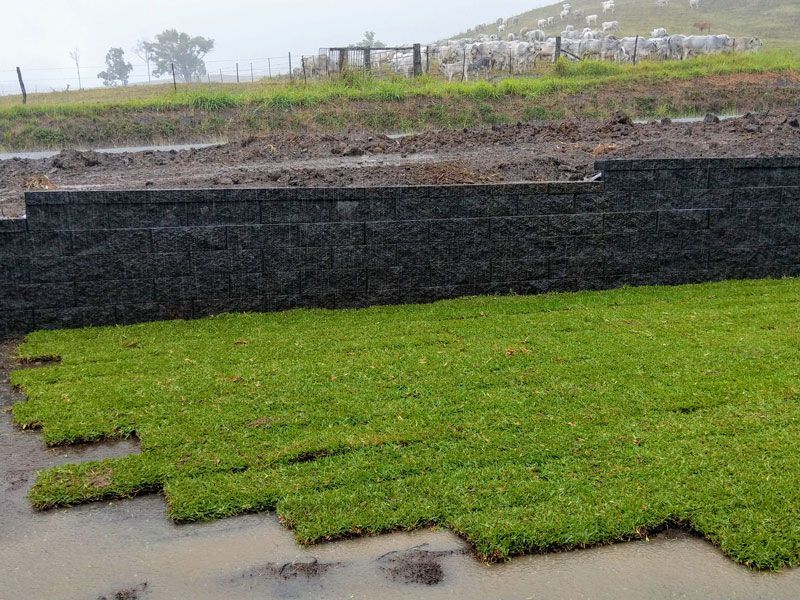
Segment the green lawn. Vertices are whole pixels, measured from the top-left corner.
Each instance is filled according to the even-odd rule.
[[[343,311],[301,310],[275,314],[229,315],[197,321],[33,333],[18,350],[22,359],[62,356],[62,363],[13,372],[12,379],[30,398],[14,407],[13,418],[24,427],[41,427],[48,445],[139,435],[141,455],[41,471],[29,498],[38,509],[159,491],[166,495],[171,518],[183,522],[275,509],[302,543],[437,524],[464,535],[484,559],[498,560],[514,554],[577,547],[639,537],[668,523],[688,526],[720,546],[732,559],[757,568],[775,569],[800,562],[800,279],[789,279],[522,297],[480,297],[422,305]]]

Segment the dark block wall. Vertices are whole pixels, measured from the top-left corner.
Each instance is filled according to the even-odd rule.
[[[266,311],[302,307],[347,307],[434,300],[465,295],[603,289],[622,285],[665,284],[800,274],[800,159],[707,159],[598,162],[604,180],[596,183],[529,183],[493,185],[323,189],[221,189],[27,193],[27,219],[0,221],[0,335],[37,329],[196,317],[228,311]]]

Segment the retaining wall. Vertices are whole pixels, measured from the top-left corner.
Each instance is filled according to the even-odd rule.
[[[63,192],[28,192],[26,219],[0,221],[0,335],[49,328],[197,317],[227,311],[267,311],[301,307],[344,307],[428,301],[465,295],[613,288],[625,284],[671,284],[731,278],[753,278],[800,274],[800,159],[703,159],[600,162],[603,182],[325,189],[241,189]]]

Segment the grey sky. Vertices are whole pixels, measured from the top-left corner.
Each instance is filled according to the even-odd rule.
[[[431,41],[454,34],[478,23],[512,15],[554,2],[550,0],[342,0],[269,0],[260,2],[252,0],[16,0],[4,2],[0,33],[0,93],[10,93],[16,86],[14,67],[22,66],[30,87],[46,92],[51,87],[78,86],[68,53],[74,47],[80,48],[84,85],[97,85],[96,73],[102,69],[105,54],[110,46],[121,46],[136,67],[135,79],[144,79],[145,69],[130,51],[138,39],[149,38],[166,28],[175,28],[215,39],[215,51],[207,58],[211,61],[230,61],[209,64],[209,71],[215,73],[220,68],[230,69],[235,61],[242,61],[242,68],[248,70],[250,58],[284,57],[291,50],[295,55],[315,53],[319,47],[343,45],[357,41],[365,29],[375,30],[380,39],[391,44]],[[263,68],[257,60],[256,69]]]

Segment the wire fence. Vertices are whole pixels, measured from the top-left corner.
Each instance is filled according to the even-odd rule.
[[[218,60],[209,59],[205,61],[205,74],[192,83],[230,83],[280,82],[292,77],[292,73],[300,63],[300,56],[294,57],[289,52],[287,55],[257,58]],[[82,65],[78,66],[62,67],[21,67],[20,71],[27,94],[63,93],[83,89],[102,89],[104,86],[98,74],[107,69],[106,65]],[[119,85],[114,87],[126,89],[132,97],[137,95],[137,89],[147,85],[168,84],[184,84],[178,72],[174,81],[171,70],[156,76],[153,65],[133,64],[133,70],[130,74],[126,86]],[[0,67],[0,96],[17,96],[21,94],[19,77],[16,68]]]
[[[413,77],[425,74],[450,81],[460,81],[542,75],[544,64],[556,62],[561,55],[570,60],[596,59],[635,63],[642,60],[685,59],[689,53],[682,43],[686,36],[651,38],[640,36],[621,38],[587,30],[583,32],[565,31],[562,36],[545,37],[537,32],[527,34],[528,41],[498,40],[496,36],[480,36],[476,39],[466,38],[439,44],[376,48],[351,47],[323,48],[313,55],[292,55],[232,60],[206,60],[204,74],[191,82],[181,81],[173,66],[171,72],[155,74],[147,65],[137,65],[129,77],[128,86],[117,86],[117,95],[135,97],[149,94],[147,84],[171,84],[174,90],[187,83],[213,85],[281,83],[289,81],[307,82],[339,77],[349,72],[368,72],[377,77]],[[19,96],[23,87],[37,96],[37,102],[48,102],[47,92],[54,102],[64,94],[79,89],[103,88],[98,74],[105,69],[103,65],[85,66],[75,67],[37,67],[18,69],[0,68],[0,96]],[[758,38],[731,38],[727,36],[706,36],[717,39],[721,46],[703,49],[699,52],[756,51],[762,46]],[[15,97],[2,102],[6,104],[17,102]]]

